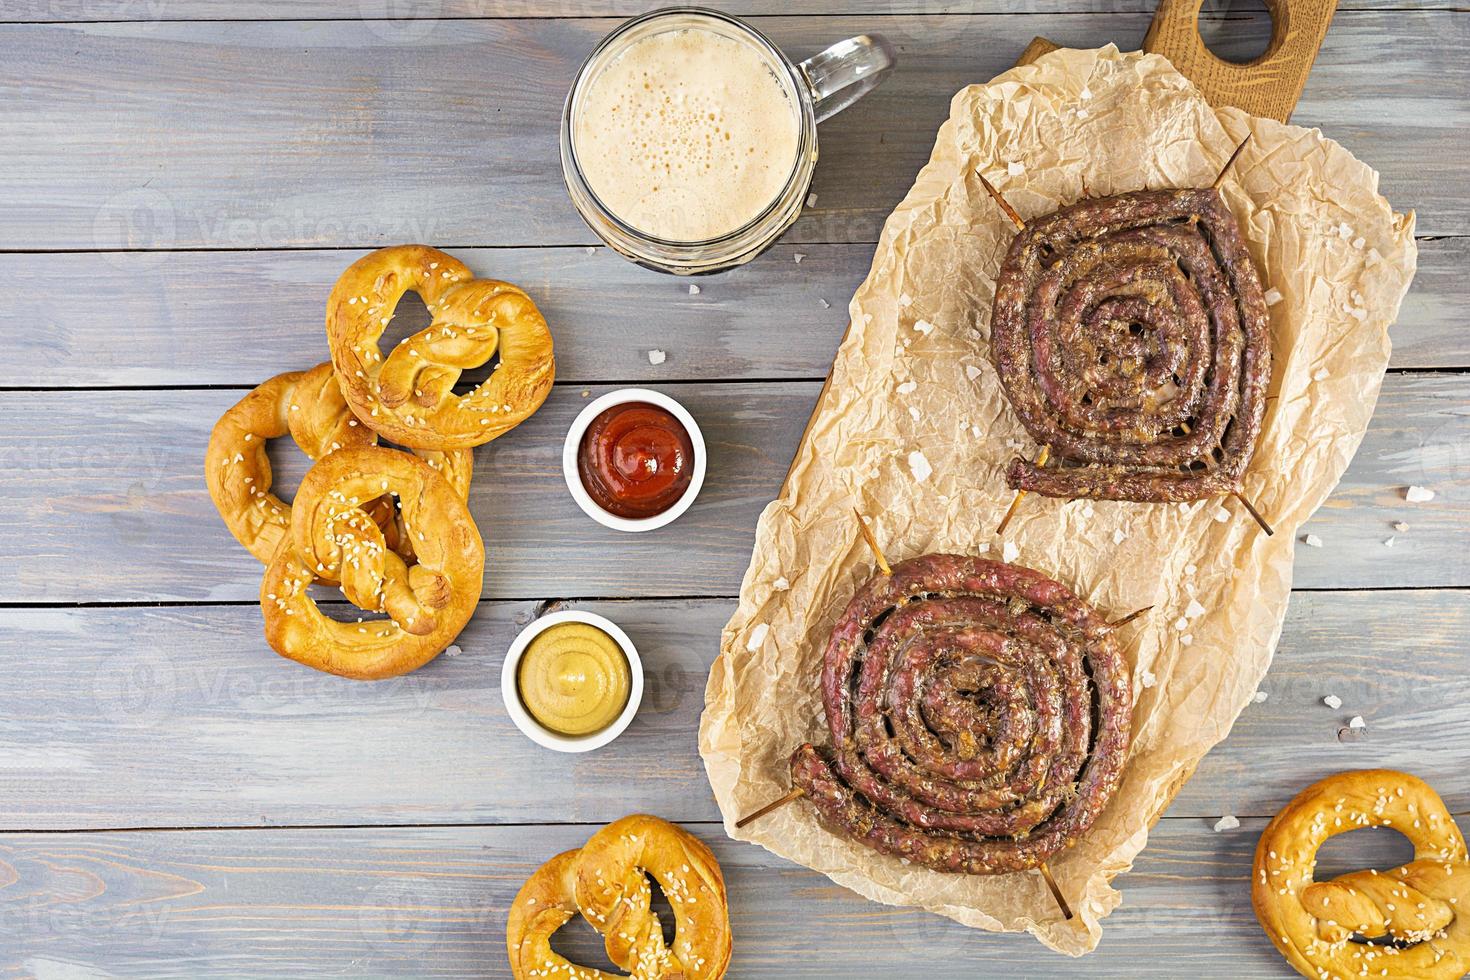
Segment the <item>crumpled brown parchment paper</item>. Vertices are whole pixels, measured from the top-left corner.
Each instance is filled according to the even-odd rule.
[[[1321,133],[1211,107],[1164,58],[1109,48],[1061,51],[956,94],[929,161],[884,227],[869,276],[850,303],[851,328],[781,494],[760,516],[752,560],[708,683],[699,744],[727,832],[813,869],[875,901],[923,908],[989,930],[1028,930],[1053,949],[1077,956],[1096,947],[1104,918],[1122,899],[1109,881],[1129,868],[1155,821],[1202,756],[1226,734],[1268,670],[1289,596],[1295,531],[1330,493],[1357,448],[1370,418],[1389,356],[1388,331],[1415,270],[1413,215],[1397,215],[1377,192],[1377,174]],[[1134,738],[1122,787],[1089,834],[1050,865],[1078,915],[1065,923],[1036,873],[990,877],[939,874],[876,853],[823,829],[800,800],[737,832],[733,820],[788,791],[788,755],[803,741],[826,742],[818,684],[822,644],[853,592],[875,569],[852,515],[854,505],[867,515],[890,562],[937,550],[1007,558],[1054,576],[1109,615],[1155,607],[1121,636],[1134,669]],[[1274,360],[1267,415],[1244,489],[1278,531],[1268,539],[1233,500],[1160,505],[1027,498],[1002,540],[993,531],[1011,497],[1002,472],[1014,452],[1036,452],[1000,389],[986,350],[994,279],[1014,231],[973,175],[978,166],[1025,218],[1091,195],[1208,183],[1247,132],[1253,138],[1223,187],[1268,290]]]

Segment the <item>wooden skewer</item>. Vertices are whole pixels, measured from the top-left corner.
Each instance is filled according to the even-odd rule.
[[[1040,867],[1040,871],[1054,899],[1059,906],[1066,920],[1071,920],[1074,916],[1072,911],[1055,880],[1048,865],[1044,862]]]
[[[1116,629],[1134,621],[1150,611],[1154,608],[1151,604],[1150,606],[1137,610],[1118,620],[1107,624],[1111,628]]]
[[[1021,501],[1027,493],[1025,489],[1017,491],[1011,503],[997,527],[995,534],[1002,534],[1005,530],[1016,511]],[[1050,449],[1049,445],[1043,445],[1036,458],[1035,465],[1039,467],[1044,467],[1049,459]]]
[[[780,798],[737,820],[734,826],[739,829],[777,809],[804,796],[804,790],[797,786]]]
[[[861,512],[854,507],[853,511],[862,535],[875,557],[880,571],[884,576],[892,576],[892,571],[871,529],[864,520]]]
[[[1238,491],[1232,491],[1232,496],[1240,502],[1268,536],[1274,535],[1274,530],[1249,500]]]
[[[977,175],[985,189],[1010,220],[1014,223],[1018,230],[1024,230],[1025,222],[1003,197],[977,169]]]
[[[1250,134],[1247,134],[1228,159],[1211,185],[1212,189],[1218,189],[1229,170],[1243,150],[1250,139]]]

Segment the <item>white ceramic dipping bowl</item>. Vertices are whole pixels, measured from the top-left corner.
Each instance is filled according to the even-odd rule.
[[[611,529],[629,532],[641,532],[663,527],[681,516],[692,504],[700,491],[705,476],[707,460],[706,446],[700,428],[690,413],[679,403],[661,392],[640,388],[624,388],[607,393],[590,402],[575,419],[567,432],[563,452],[563,471],[568,490],[583,511],[599,523]],[[634,402],[645,402],[667,410],[684,426],[690,437],[694,455],[691,481],[680,498],[666,510],[649,518],[633,519],[616,516],[603,509],[589,495],[582,482],[578,468],[578,454],[583,436],[594,419],[604,411],[615,406]]]
[[[643,693],[644,677],[640,658],[632,641],[618,626],[604,617],[588,612],[570,610],[548,614],[536,619],[519,633],[508,649],[502,671],[502,696],[508,713],[520,731],[537,744],[555,751],[570,753],[588,752],[610,743],[626,729],[636,715]],[[534,638],[552,626],[569,622],[585,623],[601,630],[613,639],[626,657],[630,673],[630,684],[628,702],[619,716],[608,727],[585,736],[573,737],[553,732],[539,724],[530,714],[522,702],[518,690],[518,667],[527,647]]]

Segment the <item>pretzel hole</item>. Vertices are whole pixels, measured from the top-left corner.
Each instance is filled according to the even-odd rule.
[[[647,875],[651,888],[651,909],[658,917],[662,929],[665,945],[672,948],[676,932],[677,923],[673,910],[658,881],[653,875]]]
[[[327,618],[341,623],[356,624],[361,620],[361,625],[370,628],[377,624],[388,625],[391,621],[386,614],[364,610],[344,598],[339,586],[320,583],[316,583],[309,587],[308,594],[316,603],[321,614]]]
[[[287,435],[280,438],[269,440],[266,447],[267,457],[270,463],[272,474],[272,491],[279,499],[288,504],[292,501],[302,479],[312,463],[291,437]]]
[[[418,294],[410,291],[403,294],[392,314],[392,318],[379,339],[379,347],[385,357],[405,339],[427,328],[432,321],[432,317],[423,300]]]
[[[607,957],[603,937],[578,913],[551,936],[549,942],[553,951],[572,963],[618,975],[624,975]]]
[[[1372,868],[1381,871],[1398,868],[1414,859],[1414,847],[1407,837],[1390,826],[1355,829],[1328,839],[1317,852],[1317,864],[1312,876],[1315,881],[1327,881],[1346,873]]]

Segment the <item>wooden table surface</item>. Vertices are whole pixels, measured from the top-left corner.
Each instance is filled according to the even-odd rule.
[[[837,343],[884,217],[907,190],[957,89],[1003,71],[1038,32],[1068,45],[1139,44],[1153,0],[834,0],[809,13],[780,0],[726,0],[799,58],[852,33],[882,31],[900,48],[901,68],[871,97],[823,127],[815,203],[778,246],[744,269],[688,285],[632,266],[598,245],[565,198],[556,151],[557,115],[577,63],[638,0],[0,0],[0,656],[0,977],[508,976],[502,939],[507,905],[528,872],[603,822],[640,809],[682,822],[711,842],[730,880],[737,977],[1288,976],[1253,920],[1247,886],[1251,851],[1263,822],[1304,784],[1337,769],[1387,764],[1425,775],[1458,813],[1470,815],[1470,329],[1470,58],[1470,14],[1458,0],[1344,0],[1297,112],[1379,170],[1391,203],[1418,212],[1420,273],[1393,334],[1395,354],[1371,428],[1340,487],[1308,527],[1322,547],[1298,546],[1296,591],[1265,691],[1182,791],[1128,876],[1097,953],[1073,962],[1026,937],[973,932],[939,917],[872,904],[758,848],[725,840],[695,745],[705,679],[748,560],[756,514],[777,491]],[[261,639],[257,564],[228,535],[202,486],[203,447],[216,416],[260,380],[325,359],[321,312],[332,281],[365,248],[421,240],[455,251],[477,272],[526,286],[554,326],[560,377],[546,407],[513,434],[479,450],[471,505],[490,545],[484,603],[452,655],[395,681],[359,685],[280,660]],[[588,397],[633,381],[676,394],[702,422],[712,457],[705,492],[679,524],[651,535],[618,535],[582,516],[561,485],[561,434]],[[597,610],[619,621],[644,653],[649,684],[642,713],[615,746],[581,758],[542,752],[514,730],[499,701],[500,660],[516,629],[559,605]],[[1265,36],[1261,18],[1213,7],[1204,24],[1223,50],[1241,54]],[[1325,857],[1332,871],[1397,859],[1403,841],[1359,832]],[[274,454],[288,489],[305,467],[293,447]],[[591,930],[571,928],[563,947],[595,960]],[[1336,732],[1357,713],[1367,734],[1343,743]],[[1406,503],[1409,484],[1435,490],[1432,503]],[[1211,830],[1225,813],[1241,817],[1238,831]]]

